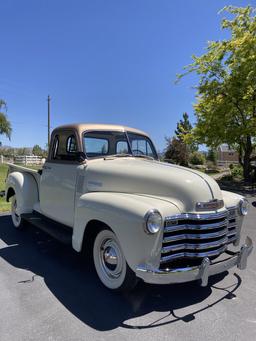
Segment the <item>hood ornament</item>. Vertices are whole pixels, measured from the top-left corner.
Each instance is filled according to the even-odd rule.
[[[197,202],[196,205],[196,211],[204,211],[217,210],[223,207],[224,207],[224,201],[222,200],[217,199],[213,199],[207,202]]]

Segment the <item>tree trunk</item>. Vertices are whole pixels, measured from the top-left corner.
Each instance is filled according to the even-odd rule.
[[[252,147],[251,136],[247,135],[244,149],[243,164],[242,162],[243,170],[243,174],[245,181],[250,181],[251,177],[251,165],[250,160],[251,162],[251,156],[253,149]]]
[[[244,158],[243,167],[243,176],[245,181],[250,181],[250,175],[251,169],[250,162],[250,158],[245,154]]]

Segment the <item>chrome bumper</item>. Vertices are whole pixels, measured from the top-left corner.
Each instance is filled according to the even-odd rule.
[[[227,259],[221,261],[211,262],[208,257],[203,258],[201,265],[193,267],[179,268],[165,270],[153,269],[148,266],[143,264],[136,267],[136,275],[140,278],[145,282],[155,284],[166,284],[187,282],[197,280],[201,280],[201,286],[207,286],[208,282],[208,278],[213,275],[221,273],[235,266],[241,270],[245,269],[247,265],[247,259],[251,252],[252,252],[253,246],[252,240],[247,236],[245,243],[238,252],[226,252],[232,256]]]

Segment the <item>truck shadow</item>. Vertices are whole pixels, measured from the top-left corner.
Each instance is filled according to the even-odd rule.
[[[116,294],[104,288],[99,281],[92,266],[70,248],[65,247],[33,227],[27,226],[24,231],[17,231],[11,225],[10,216],[0,216],[0,238],[7,246],[0,249],[0,257],[16,268],[29,270],[35,275],[19,282],[22,286],[37,280],[36,276],[41,276],[52,294],[73,314],[84,323],[97,330],[103,331],[112,330],[118,327],[137,329],[151,328],[180,321],[187,323],[195,319],[198,313],[211,308],[223,300],[235,297],[235,292],[241,283],[241,278],[235,274],[233,278],[233,285],[226,288],[217,287],[217,283],[223,279],[227,273],[212,277],[207,288],[202,288],[195,282],[169,286],[157,286],[140,283],[133,292],[126,294]],[[162,317],[147,324],[142,317],[155,311],[161,313]],[[204,301],[212,294],[212,288],[222,291],[219,299],[210,304]],[[178,316],[174,311],[200,303],[200,308],[196,310],[191,307],[189,314]],[[136,318],[136,322],[132,322]]]

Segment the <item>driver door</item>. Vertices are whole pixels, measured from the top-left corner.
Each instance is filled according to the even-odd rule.
[[[56,132],[53,138],[53,142],[51,145],[51,150],[48,158],[43,167],[40,186],[40,206],[42,214],[52,219],[68,226],[73,227],[74,215],[74,206],[76,187],[77,174],[79,170],[79,162],[75,160],[74,153],[77,152],[77,137],[74,131],[68,130]]]

